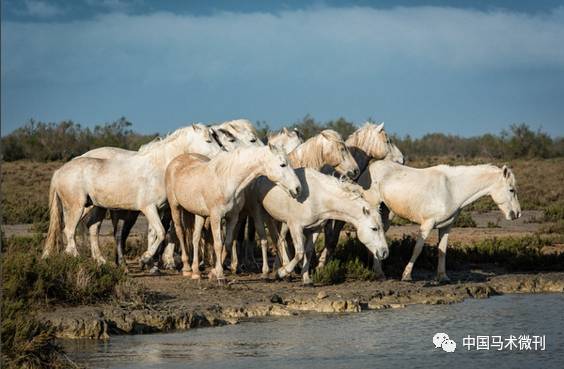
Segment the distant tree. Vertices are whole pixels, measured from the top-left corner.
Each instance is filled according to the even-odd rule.
[[[315,119],[308,114],[302,120],[291,125],[290,128],[296,128],[304,138],[306,140],[314,136],[323,130],[324,126],[320,123],[315,121]]]
[[[341,134],[342,138],[346,140],[350,134],[357,130],[358,127],[353,123],[348,121],[345,118],[341,117],[334,121],[330,121],[326,123],[326,128],[335,130],[336,131]]]

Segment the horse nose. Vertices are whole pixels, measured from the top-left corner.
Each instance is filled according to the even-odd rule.
[[[521,211],[518,211],[517,214],[517,218],[520,218],[522,214]]]
[[[359,169],[357,168],[353,170],[352,170],[347,173],[347,176],[352,179],[354,179],[358,176],[359,172]]]
[[[389,252],[387,248],[386,249],[379,251],[379,260],[385,260],[388,256]]]
[[[509,214],[510,215],[510,219],[513,220],[517,218],[516,214],[512,209]]]

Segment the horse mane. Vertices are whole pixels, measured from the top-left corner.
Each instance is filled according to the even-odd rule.
[[[184,134],[188,134],[189,132],[194,130],[193,126],[186,126],[188,127],[183,127],[176,130],[162,138],[158,137],[154,139],[148,143],[141,146],[138,151],[140,153],[146,153],[154,150],[159,149],[163,146],[175,140],[179,137]],[[209,136],[209,130],[204,125],[197,123],[196,125],[200,126]]]
[[[386,141],[379,138],[380,133],[383,133],[385,138],[387,134],[382,129],[380,132],[376,132],[376,125],[368,122],[364,123],[366,124],[354,132],[347,138],[346,142],[347,146],[357,148],[363,151],[371,156],[372,153],[383,153],[388,151],[386,147],[387,143]]]
[[[225,123],[220,124],[220,127],[224,128],[225,127],[231,127],[234,131],[238,132],[245,131],[249,131],[256,135],[257,135],[257,132],[255,127],[249,120],[245,119],[236,119],[238,120],[234,120],[223,122]]]
[[[346,144],[339,133],[333,130],[327,129],[312,137],[300,145],[288,155],[293,167],[302,166],[306,166],[312,168],[321,168],[325,163],[326,165],[323,155],[323,144],[320,142],[324,139],[335,142]],[[330,155],[338,155],[340,152],[331,152]]]

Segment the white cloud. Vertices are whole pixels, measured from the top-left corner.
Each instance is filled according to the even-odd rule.
[[[35,0],[24,0],[24,10],[19,12],[22,14],[28,15],[33,17],[48,18],[59,15],[65,13],[65,10],[58,6],[41,1]]]

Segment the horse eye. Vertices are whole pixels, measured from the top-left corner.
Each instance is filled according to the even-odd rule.
[[[229,142],[235,142],[235,140],[236,139],[233,138],[229,139]]]
[[[210,140],[206,140],[207,143],[212,143],[212,141]]]
[[[515,193],[515,189],[511,189],[509,190],[511,193]]]
[[[372,227],[371,229],[376,232],[377,230],[378,232],[378,227]]]
[[[256,138],[254,138],[250,140],[251,143],[255,143],[256,142]]]
[[[286,163],[281,163],[280,166],[281,167],[283,168],[287,166]]]

